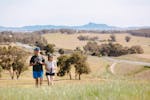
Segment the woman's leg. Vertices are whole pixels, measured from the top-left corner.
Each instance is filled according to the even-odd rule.
[[[46,75],[47,79],[48,85],[50,85],[50,76],[48,75]]]
[[[53,84],[54,76],[50,76],[51,84],[52,86]]]

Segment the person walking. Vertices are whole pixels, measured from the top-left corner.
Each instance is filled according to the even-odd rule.
[[[37,87],[42,85],[43,77],[43,66],[45,62],[45,60],[41,54],[40,53],[40,48],[38,47],[37,46],[34,50],[34,55],[31,57],[30,62],[30,66],[33,66],[33,77],[35,80],[35,86]]]
[[[46,75],[48,83],[48,85],[53,85],[53,82],[55,75],[57,67],[56,61],[53,59],[53,55],[52,54],[48,54],[48,61],[45,63]]]

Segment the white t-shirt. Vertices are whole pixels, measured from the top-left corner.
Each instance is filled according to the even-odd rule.
[[[55,70],[57,66],[56,61],[50,61],[52,62],[48,61],[46,63],[46,69],[49,69],[45,72],[50,73],[55,73],[57,71]]]

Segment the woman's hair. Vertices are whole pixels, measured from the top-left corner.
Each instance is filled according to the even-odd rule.
[[[49,58],[53,58],[53,55],[51,54],[48,54],[47,56],[49,61]]]

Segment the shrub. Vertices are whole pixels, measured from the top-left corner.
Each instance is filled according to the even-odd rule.
[[[57,65],[59,69],[59,70],[57,74],[58,76],[62,76],[66,75],[67,72],[69,75],[71,68],[70,64],[71,66],[71,62],[69,62],[69,56],[65,55],[62,55],[56,59],[58,60]],[[71,73],[70,75],[70,80],[71,78]]]
[[[64,54],[64,50],[63,49],[60,49],[58,50],[59,54],[62,54],[60,55]]]
[[[140,54],[144,52],[144,50],[139,46],[132,46],[131,48],[122,46],[121,44],[115,43],[110,43],[112,42],[105,44],[97,45],[97,43],[93,42],[88,42],[90,43],[86,43],[88,44],[84,46],[84,50],[87,52],[91,52],[89,54],[98,56],[102,55],[103,56],[119,56],[128,54],[132,54],[136,53]]]
[[[132,46],[129,50],[130,53],[133,54],[135,53],[140,54],[144,53],[144,51],[142,47],[138,45],[134,45],[136,46]]]
[[[65,55],[63,55],[59,57],[58,58],[58,64],[59,70],[57,74],[59,76],[64,76],[67,72],[69,75],[71,80],[72,78],[71,74],[70,70],[71,72],[71,67],[75,66],[73,67],[75,67],[75,72],[76,76],[75,74],[75,80],[78,74],[79,76],[79,80],[81,79],[81,75],[84,74],[88,74],[90,71],[90,69],[86,61],[87,59],[87,58],[83,53],[79,52],[75,52],[73,53],[69,56]]]
[[[54,50],[55,45],[53,44],[49,44],[47,45],[46,45],[44,49],[46,54],[52,53],[56,50]]]
[[[34,32],[30,33],[17,32],[5,31],[4,32],[0,32],[0,41],[1,43],[12,42],[20,42],[25,44],[36,45],[36,43],[43,44],[47,45],[45,44],[47,44],[47,40],[41,36],[42,35]]]
[[[111,35],[110,36],[112,42],[116,42],[116,36],[113,34]]]
[[[126,36],[125,38],[126,42],[128,42],[132,39],[131,38],[130,36]]]
[[[25,51],[19,48],[15,47],[8,46],[10,47],[6,48],[4,47],[2,48],[1,46],[0,51],[1,54],[0,57],[1,61],[0,59],[0,64],[2,68],[2,69],[7,70],[9,71],[11,76],[9,76],[13,79],[14,78],[14,74],[13,73],[17,73],[15,74],[17,75],[17,79],[18,79],[21,73],[27,69],[26,62],[27,56],[28,58],[28,53]],[[10,72],[14,72],[12,73]]]
[[[95,41],[99,39],[99,37],[97,36],[92,37],[80,35],[81,36],[76,37],[81,41],[86,41],[87,40],[91,41]]]
[[[88,42],[83,48],[86,52],[92,54],[90,55],[94,55],[98,56],[99,54],[99,45],[95,42]]]
[[[89,36],[85,36],[81,35],[77,37],[80,41],[84,41],[89,39]]]

